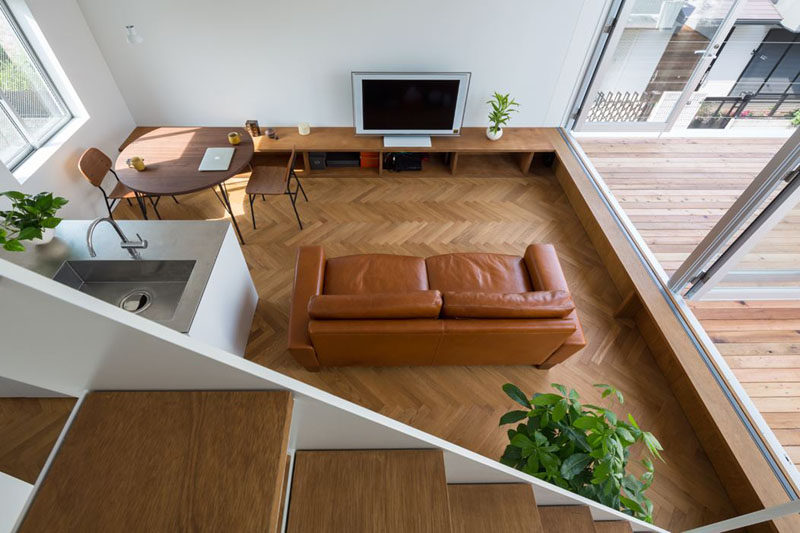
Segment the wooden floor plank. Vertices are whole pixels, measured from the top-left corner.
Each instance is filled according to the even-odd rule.
[[[546,506],[538,508],[544,530],[548,533],[597,533],[588,507],[582,506]]]
[[[484,533],[490,531],[494,533],[545,533],[541,523],[531,486],[523,484],[458,484],[448,486],[449,506],[453,533]]]
[[[289,391],[181,391],[177,392],[92,392],[87,395],[20,528],[20,532],[115,531],[164,531],[187,530],[222,531],[276,531],[288,439],[291,399]]]
[[[574,387],[586,403],[604,403],[593,383],[612,383],[625,393],[625,405],[618,411],[632,414],[641,425],[654,433],[667,450],[667,462],[656,464],[656,479],[649,493],[654,503],[654,520],[659,526],[672,530],[689,529],[734,515],[724,490],[681,409],[639,333],[612,317],[622,300],[572,208],[550,170],[535,166],[533,174],[525,178],[514,161],[497,160],[494,165],[471,168],[467,157],[456,176],[407,173],[368,178],[358,173],[305,178],[299,173],[310,202],[297,203],[305,229],[299,232],[288,198],[278,197],[255,201],[258,230],[251,229],[249,207],[243,195],[246,175],[228,181],[228,190],[247,245],[242,248],[260,297],[246,353],[248,359],[495,460],[500,457],[507,442],[506,430],[497,426],[501,415],[515,406],[501,390],[503,383],[513,382],[529,393],[550,391],[553,381]],[[286,335],[296,247],[306,244],[322,245],[329,257],[362,253],[390,253],[424,256],[453,252],[478,251],[520,254],[534,241],[555,244],[589,344],[584,350],[546,372],[529,367],[329,368],[317,373],[306,372],[288,353]],[[180,197],[180,205],[163,201],[158,207],[164,219],[218,219],[226,216],[212,192],[206,191]],[[138,212],[122,204],[115,213],[116,218],[140,218]],[[631,470],[639,470],[638,461],[632,460]]]
[[[629,522],[623,521],[595,521],[594,526],[597,533],[632,533],[632,529]]]
[[[46,461],[76,402],[75,398],[0,398],[0,471],[32,484],[36,481]]]
[[[334,451],[296,451],[287,528],[288,533],[339,533],[406,532],[437,533],[450,531],[450,519],[443,456],[441,450],[338,450]]]

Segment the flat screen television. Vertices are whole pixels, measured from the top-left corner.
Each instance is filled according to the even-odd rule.
[[[408,73],[352,72],[354,116],[356,134],[381,135],[388,136],[384,143],[388,146],[427,146],[424,144],[412,144],[426,138],[430,146],[429,135],[459,135],[461,131],[470,78],[470,73]],[[392,140],[401,144],[387,144]],[[404,136],[417,136],[416,140]]]

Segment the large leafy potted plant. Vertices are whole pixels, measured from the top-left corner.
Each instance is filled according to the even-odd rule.
[[[652,522],[652,502],[644,495],[654,479],[654,468],[649,456],[642,460],[645,470],[641,478],[626,472],[631,446],[642,442],[651,456],[660,458],[661,445],[651,433],[642,430],[630,414],[622,421],[611,409],[589,404],[581,404],[576,391],[555,383],[551,385],[558,393],[535,394],[530,399],[515,385],[507,384],[502,387],[508,396],[526,409],[509,411],[500,418],[500,425],[522,422],[507,432],[510,442],[500,460],[504,464],[643,520]],[[625,401],[622,394],[610,385],[599,384],[603,398],[614,398],[621,404]]]
[[[502,126],[506,125],[510,117],[510,112],[516,112],[519,105],[509,94],[502,94],[495,92],[493,96],[487,103],[491,105],[491,110],[488,116],[490,123],[486,131],[487,138],[494,141],[500,139],[503,134]]]
[[[11,203],[11,209],[0,212],[0,244],[7,251],[25,251],[22,241],[32,241],[39,244],[43,244],[50,241],[54,234],[54,228],[61,222],[61,218],[55,216],[57,210],[64,206],[68,201],[61,197],[54,197],[52,193],[43,192],[35,195],[31,195],[16,191],[0,192],[0,197],[7,197]]]

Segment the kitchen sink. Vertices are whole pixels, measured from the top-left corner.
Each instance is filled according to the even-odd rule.
[[[172,319],[182,300],[187,283],[197,261],[191,260],[71,260],[63,263],[56,273],[53,279],[68,286],[146,318],[157,321],[167,321]]]

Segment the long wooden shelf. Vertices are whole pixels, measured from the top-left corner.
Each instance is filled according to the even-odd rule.
[[[432,137],[432,147],[402,147],[384,148],[382,136],[372,136],[356,135],[353,128],[341,127],[313,128],[309,135],[301,136],[296,128],[275,128],[278,139],[272,139],[264,135],[254,138],[254,145],[256,153],[290,151],[294,149],[302,155],[305,171],[311,174],[309,152],[378,152],[380,164],[378,174],[383,174],[382,162],[384,153],[393,152],[450,153],[450,174],[456,174],[459,159],[459,155],[476,154],[488,155],[513,153],[518,154],[520,171],[527,174],[536,153],[555,152],[546,128],[506,128],[502,138],[496,141],[491,141],[486,138],[484,128],[463,128],[460,136],[444,137]],[[375,169],[362,169],[373,173]],[[351,171],[359,170],[351,167]]]

